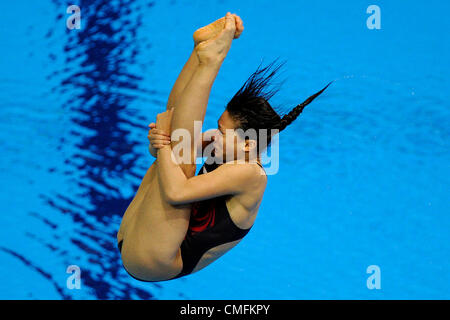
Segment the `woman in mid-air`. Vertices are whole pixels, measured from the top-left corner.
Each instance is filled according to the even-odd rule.
[[[268,179],[261,164],[260,155],[271,141],[272,135],[250,137],[242,135],[242,131],[267,129],[270,134],[272,128],[280,131],[296,119],[306,105],[326,89],[322,89],[282,117],[267,102],[276,91],[264,92],[264,88],[280,66],[271,71],[272,64],[253,73],[228,104],[218,121],[218,128],[214,133],[212,141],[208,141],[204,132],[198,142],[194,139],[176,141],[169,139],[175,131],[181,130],[194,138],[194,120],[203,123],[211,87],[231,46],[232,40],[238,38],[244,30],[241,18],[228,12],[224,17],[194,32],[194,49],[176,81],[169,96],[166,112],[158,114],[156,124],[150,124],[150,153],[157,157],[144,176],[135,196],[124,214],[117,238],[123,264],[130,275],[141,281],[160,281],[178,278],[202,269],[231,249],[248,233],[254,223]],[[195,177],[197,148],[204,150],[212,145],[215,151],[211,153],[214,161],[207,161]],[[190,148],[176,155],[175,149],[179,142]],[[188,154],[189,161],[185,161]]]

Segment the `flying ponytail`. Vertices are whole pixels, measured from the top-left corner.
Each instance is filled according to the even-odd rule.
[[[284,63],[279,63],[277,59],[265,67],[258,66],[257,70],[250,76],[244,84],[228,103],[226,109],[236,124],[236,128],[242,129],[244,132],[251,128],[257,130],[264,129],[269,130],[278,128],[278,132],[282,131],[298,117],[306,105],[310,103],[326,89],[332,82],[297,106],[288,113],[281,117],[282,111],[277,108],[273,108],[268,101],[279,89],[279,85],[272,85],[271,81]],[[261,145],[263,149],[270,145],[272,134],[268,134],[264,139],[265,141],[261,140],[259,134],[257,138],[258,153]]]
[[[305,106],[306,106],[310,103],[326,89],[333,81],[332,81],[326,85],[323,89],[309,97],[302,103],[298,105],[294,108],[288,113],[282,117],[279,125],[277,129],[281,132],[283,130],[297,118],[303,110]]]

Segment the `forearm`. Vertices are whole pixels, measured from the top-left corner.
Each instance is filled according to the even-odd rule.
[[[172,149],[169,145],[158,149],[157,159],[158,175],[159,182],[162,189],[163,194],[166,199],[170,202],[174,199],[175,195],[178,194],[183,187],[187,180],[186,176],[180,166],[172,160]]]
[[[199,61],[194,48],[189,58],[183,67],[178,77],[173,86],[168,99],[167,108],[174,107],[177,103],[179,97],[188,83],[197,67],[199,65]]]
[[[152,156],[156,158],[157,156],[157,149],[153,147],[151,143],[149,145],[149,151]]]

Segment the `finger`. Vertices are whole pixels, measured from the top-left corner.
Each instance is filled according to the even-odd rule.
[[[156,135],[160,135],[170,137],[170,134],[169,134],[162,130],[156,129],[152,129],[151,132],[151,134]]]
[[[158,130],[158,131],[154,133],[161,136],[169,137],[171,136],[171,135],[162,130]]]
[[[152,139],[153,143],[158,143],[156,144],[162,143],[160,144],[164,143],[168,143],[172,142],[170,140],[162,139]]]
[[[152,144],[155,145],[166,145],[170,144],[170,141],[162,140],[156,140],[152,141]]]
[[[150,137],[149,139],[150,143],[155,144],[160,144],[164,143],[168,144],[172,142],[170,140],[157,138]]]
[[[167,141],[170,141],[171,140],[169,136],[163,135],[155,135],[155,139]]]
[[[154,123],[150,123],[148,126],[151,128],[156,128],[156,124]]]
[[[168,138],[170,138],[170,135],[165,133],[164,131],[155,129],[153,129],[148,131],[148,135],[154,136],[158,136]]]
[[[169,141],[169,142],[171,141],[170,138],[163,136],[154,136],[152,140],[157,141]]]

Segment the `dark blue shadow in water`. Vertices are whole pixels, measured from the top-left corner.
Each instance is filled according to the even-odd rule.
[[[63,77],[52,91],[61,94],[67,100],[62,102],[66,106],[72,125],[69,136],[61,139],[61,149],[70,149],[70,156],[66,160],[64,166],[66,174],[79,187],[71,194],[41,195],[48,205],[65,215],[71,215],[76,230],[82,230],[69,235],[73,249],[58,248],[64,253],[70,250],[80,251],[88,263],[83,266],[82,277],[83,285],[91,289],[97,299],[128,299],[133,298],[156,299],[151,292],[133,286],[130,278],[123,272],[119,253],[116,247],[116,234],[118,227],[115,217],[122,216],[134,195],[123,196],[121,192],[121,184],[130,183],[126,177],[133,176],[137,177],[132,186],[136,191],[142,177],[132,171],[136,169],[138,156],[134,148],[141,143],[133,139],[127,127],[140,127],[143,123],[139,116],[128,114],[126,108],[142,94],[148,95],[153,93],[140,87],[140,83],[143,77],[130,69],[137,66],[139,53],[150,46],[145,40],[137,39],[137,31],[141,24],[144,13],[142,9],[151,10],[152,2],[119,1],[91,0],[77,3],[82,10],[83,28],[75,32],[67,30],[67,39],[64,46],[65,64],[64,70],[56,70],[49,78]],[[63,299],[72,297],[55,283],[56,288]],[[39,217],[50,226],[56,224],[48,217]],[[157,284],[148,284],[149,289],[161,287]],[[65,4],[55,0],[55,4],[62,8]],[[48,39],[54,35],[51,29],[47,34]],[[64,17],[57,15],[57,24]],[[73,93],[69,99],[67,93]]]

